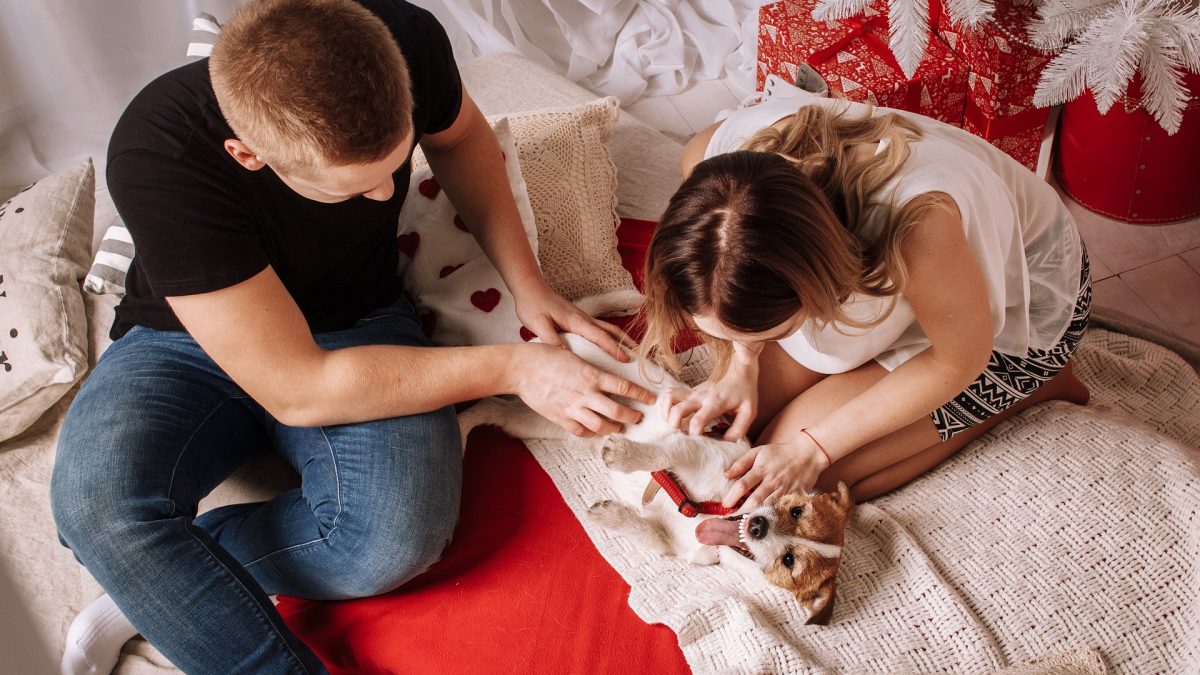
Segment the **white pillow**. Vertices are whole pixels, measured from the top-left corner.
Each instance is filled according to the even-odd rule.
[[[533,335],[522,327],[516,315],[514,300],[499,274],[458,215],[418,148],[413,157],[413,171],[406,200],[400,214],[397,243],[400,249],[400,263],[405,287],[415,302],[427,336],[437,345],[497,344],[530,339]],[[538,249],[537,228],[508,120],[502,117],[489,120],[502,150],[507,178],[530,245],[536,255]]]
[[[94,172],[91,160],[41,180],[0,206],[0,233],[4,242],[0,249],[0,442],[23,432],[83,377],[87,369],[87,327],[80,285],[88,267],[95,198]]]

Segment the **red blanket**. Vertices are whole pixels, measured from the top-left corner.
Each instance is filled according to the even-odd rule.
[[[654,672],[660,675],[689,672],[674,634],[665,626],[644,624],[627,606],[629,587],[600,556],[546,474],[521,443],[494,429],[480,429],[471,436],[465,459],[463,504],[455,538],[440,563],[397,591],[381,596],[345,602],[314,602],[280,596],[278,608],[290,627],[319,655],[333,673],[628,673]],[[644,221],[623,221],[620,233],[623,261],[640,283],[640,268],[654,225]]]

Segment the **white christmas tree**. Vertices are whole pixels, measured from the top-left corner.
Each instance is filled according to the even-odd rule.
[[[1034,99],[1035,105],[1050,106],[1071,100],[1090,89],[1101,112],[1107,112],[1113,104],[1125,96],[1135,73],[1142,75],[1141,101],[1125,101],[1125,106],[1143,105],[1169,134],[1179,130],[1184,109],[1200,92],[1188,92],[1183,80],[1184,72],[1200,73],[1200,0],[1017,0],[1023,3],[1038,5],[1037,16],[1027,28],[1030,44],[1048,52],[1059,52],[1042,73]],[[889,46],[906,75],[912,76],[924,55],[930,31],[928,3],[942,0],[888,0]],[[954,25],[972,28],[990,20],[995,7],[990,0],[946,0],[944,9]],[[819,20],[847,18],[861,14],[872,0],[819,0],[812,18]]]

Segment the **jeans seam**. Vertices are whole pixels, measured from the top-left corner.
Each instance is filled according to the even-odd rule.
[[[260,622],[264,622],[267,628],[275,634],[303,672],[312,672],[294,650],[280,631],[265,615],[263,608],[252,599],[254,595],[229,567],[210,551],[207,545],[191,531],[186,524],[183,529],[199,545],[206,555],[208,560],[214,562],[224,571],[226,576],[232,579],[251,599],[250,606]]]
[[[247,569],[274,556],[285,553],[292,552],[320,543],[328,541],[338,528],[344,511],[344,506],[338,464],[332,445],[325,431],[325,426],[319,427],[319,429],[328,449],[334,474],[338,507],[331,529],[325,534],[318,538],[283,548],[266,554],[244,565]]]
[[[175,515],[177,511],[177,503],[173,496],[173,492],[174,482],[177,470],[195,437],[203,427],[220,408],[230,401],[232,397],[228,396],[215,405],[199,424],[195,427],[180,451],[172,468],[171,475],[168,484],[166,495],[167,499],[171,501],[172,505],[172,515]]]

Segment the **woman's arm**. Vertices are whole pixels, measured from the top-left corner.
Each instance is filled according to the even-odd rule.
[[[712,137],[722,122],[717,122],[694,135],[684,147],[680,157],[680,163],[682,176],[685,180],[690,174],[694,166],[703,160],[708,145]]]
[[[894,370],[870,388],[809,429],[835,461],[862,446],[918,420],[958,394],[986,368],[994,344],[989,302],[982,274],[966,240],[958,213],[933,208],[925,220],[912,230],[902,246],[902,254],[910,276],[904,294],[932,345]]]
[[[750,509],[777,493],[811,489],[820,473],[832,463],[867,444],[917,421],[959,393],[986,368],[993,345],[991,315],[984,279],[967,242],[957,213],[935,209],[909,234],[901,249],[910,276],[904,294],[932,345],[808,428],[806,433],[753,448],[731,466],[726,475],[736,480],[723,501],[729,506],[753,490],[743,509]]]

